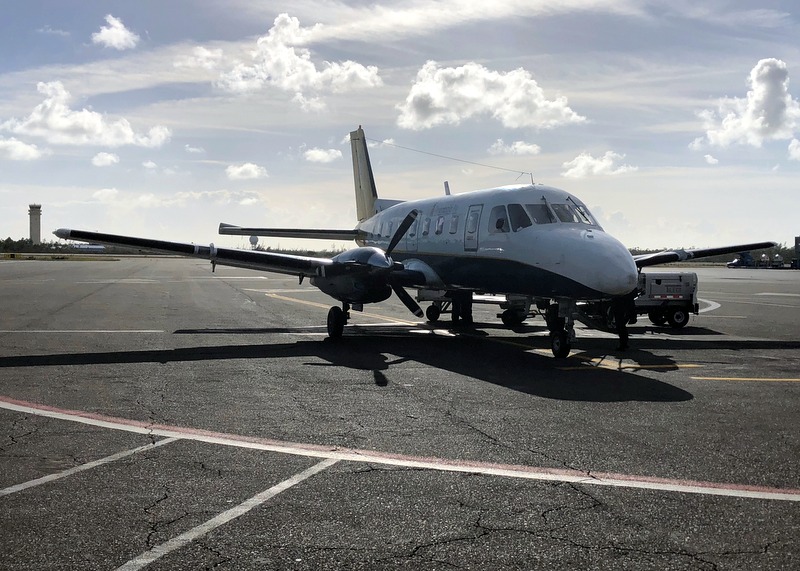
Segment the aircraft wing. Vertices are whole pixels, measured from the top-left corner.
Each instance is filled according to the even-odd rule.
[[[207,246],[117,235],[62,228],[53,232],[58,238],[128,247],[155,252],[176,254],[209,260],[215,264],[301,276],[313,276],[324,267],[331,266],[334,262],[327,258],[319,258],[267,252],[224,248],[217,248],[212,244]]]
[[[300,238],[322,239],[345,240],[354,240],[363,235],[363,231],[355,230],[317,229],[268,228],[246,227],[223,223],[219,224],[219,234],[224,235],[260,236],[271,237]]]
[[[664,251],[655,253],[634,256],[634,260],[638,268],[678,261],[682,261],[699,258],[746,251],[774,247],[778,245],[774,242],[761,242],[755,243],[714,248]]]

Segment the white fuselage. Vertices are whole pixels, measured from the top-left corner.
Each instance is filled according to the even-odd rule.
[[[425,272],[430,286],[547,298],[600,299],[627,294],[637,286],[637,268],[629,251],[618,241],[603,230],[578,198],[562,190],[539,185],[517,185],[399,203],[387,202],[392,205],[360,223],[357,228],[365,234],[358,243],[385,249],[402,220],[412,210],[418,210],[419,216],[391,256],[408,268]],[[375,209],[380,210],[383,201],[378,201]]]

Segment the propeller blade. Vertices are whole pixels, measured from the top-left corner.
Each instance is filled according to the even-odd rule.
[[[418,210],[412,210],[404,219],[399,226],[392,238],[386,251],[386,255],[390,256],[393,250],[404,236],[416,219],[418,215]]]
[[[405,306],[417,317],[421,318],[424,314],[421,308],[406,290],[398,284],[391,283],[391,285],[394,292]]]

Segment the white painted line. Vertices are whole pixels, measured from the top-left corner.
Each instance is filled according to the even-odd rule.
[[[315,293],[319,293],[318,290],[313,289],[309,288],[293,288],[271,289],[246,288],[242,288],[242,291],[247,291],[261,293]]]
[[[84,281],[77,281],[76,284],[123,284],[127,285],[130,284],[139,285],[144,284],[149,285],[162,283],[158,280],[148,279],[141,279],[129,278],[127,279],[103,279]]]
[[[146,334],[165,333],[164,330],[88,330],[52,330],[41,329],[37,330],[0,330],[0,333],[5,334],[88,334],[112,334],[125,333]]]
[[[180,438],[170,437],[153,443],[128,450],[71,468],[58,473],[51,474],[43,477],[19,484],[0,490],[0,497],[8,495],[53,481],[87,470],[145,451],[177,441]]]
[[[727,483],[705,482],[614,473],[588,473],[576,470],[501,464],[488,462],[419,457],[368,450],[350,449],[243,436],[175,426],[157,425],[140,421],[112,417],[80,411],[62,409],[0,396],[0,408],[124,431],[178,438],[221,445],[268,451],[293,455],[363,463],[370,463],[453,472],[472,473],[526,479],[646,489],[686,493],[800,502],[800,489],[777,488]]]
[[[242,503],[187,531],[145,552],[117,568],[117,571],[135,571],[143,568],[153,562],[177,549],[183,547],[196,539],[233,520],[243,515],[284,491],[302,482],[312,476],[334,465],[338,461],[334,459],[326,459],[282,482],[256,495]]]
[[[773,296],[794,297],[800,297],[800,294],[794,293],[787,293],[767,292],[760,292],[762,293],[757,293],[753,295],[760,296]]]
[[[719,303],[709,300],[698,298],[698,302],[703,302],[709,305],[699,310],[699,313],[704,313],[713,311],[722,306]]]

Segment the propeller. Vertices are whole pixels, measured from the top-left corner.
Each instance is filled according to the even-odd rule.
[[[388,259],[392,252],[402,239],[415,221],[418,215],[418,210],[412,210],[403,220],[397,229],[390,242],[385,253]],[[389,276],[389,283],[393,291],[404,305],[417,317],[422,317],[424,314],[421,308],[406,290],[398,283]]]
[[[403,220],[396,231],[391,240],[385,253],[388,257],[395,248],[416,219],[418,215],[418,210],[412,210]]]

